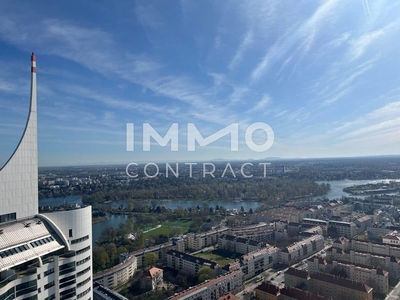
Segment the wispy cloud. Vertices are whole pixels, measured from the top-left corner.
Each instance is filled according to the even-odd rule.
[[[163,26],[163,22],[161,20],[161,15],[156,8],[152,5],[148,4],[149,5],[137,5],[135,9],[135,14],[140,23],[145,27],[147,27],[151,29],[155,29],[159,28]]]
[[[255,104],[249,111],[248,109],[249,114],[251,112],[257,112],[264,111],[265,113],[265,108],[272,103],[272,98],[271,100],[270,96],[265,94],[260,101]]]
[[[346,94],[352,90],[355,86],[354,85],[355,80],[357,79],[366,73],[371,69],[375,66],[374,65],[373,60],[372,62],[359,68],[355,71],[347,76],[342,80],[338,83],[337,87],[328,92],[329,91],[326,91],[322,94],[324,94],[326,99],[324,100],[322,104],[325,105],[329,105],[340,99]]]
[[[271,65],[275,63],[284,56],[300,41],[300,46],[296,49],[306,52],[309,50],[314,41],[315,37],[323,27],[323,23],[328,21],[330,16],[334,14],[334,9],[338,1],[336,0],[330,0],[324,2],[315,12],[312,16],[301,24],[293,27],[288,30],[285,35],[278,39],[276,43],[272,46],[269,49],[261,60],[254,69],[250,77],[255,81],[259,80]]]
[[[375,44],[397,26],[395,23],[392,23],[380,29],[369,32],[363,34],[357,38],[353,39],[351,43],[351,46],[348,52],[348,58],[351,62],[359,58],[371,47]]]
[[[242,57],[247,48],[254,42],[254,33],[252,29],[249,29],[246,33],[243,40],[240,45],[233,58],[229,64],[228,67],[230,70],[234,69],[240,62],[242,59]]]

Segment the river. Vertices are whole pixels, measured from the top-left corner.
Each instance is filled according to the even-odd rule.
[[[392,179],[390,180],[386,179],[379,179],[377,180],[351,180],[329,181],[318,181],[316,182],[320,184],[323,183],[329,183],[331,186],[331,190],[323,197],[325,197],[332,200],[335,199],[339,199],[343,196],[351,197],[351,195],[347,193],[343,192],[343,188],[350,187],[356,185],[361,185],[371,183],[379,183],[383,182],[388,183],[389,181],[393,181],[400,182],[399,178],[398,180]],[[365,196],[356,196],[359,198],[363,198],[367,196]],[[317,196],[314,198],[321,198],[321,196]]]
[[[251,207],[254,211],[261,203],[252,201],[246,202],[205,201],[189,200],[186,201],[180,200],[166,200],[164,201],[157,201],[157,205],[163,205],[170,209],[175,209],[179,207],[187,208],[199,205],[200,207],[204,204],[206,204],[210,207],[215,207],[216,205],[223,206],[228,209],[240,209],[242,205],[247,212]],[[339,199],[343,196],[349,196],[349,194],[343,192],[343,188],[355,185],[359,185],[363,184],[372,183],[388,182],[392,180],[342,180],[338,181],[318,181],[318,183],[328,183],[332,186],[330,192],[324,196],[330,199]],[[97,239],[105,228],[110,226],[114,227],[118,227],[119,224],[124,222],[129,217],[126,215],[111,215],[108,220],[94,224],[93,225],[93,233],[92,231],[93,243]],[[69,196],[64,198],[48,198],[39,200],[39,206],[58,206],[65,203],[82,205],[81,196]],[[119,201],[112,204],[115,208],[126,205],[125,201]],[[141,203],[151,205],[150,201],[141,201]],[[322,198],[320,196],[314,198]]]

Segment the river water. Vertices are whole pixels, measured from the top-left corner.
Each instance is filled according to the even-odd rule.
[[[323,197],[326,197],[331,200],[335,199],[339,199],[343,196],[347,196],[347,197],[351,196],[350,194],[343,192],[343,188],[350,187],[356,185],[361,185],[371,183],[383,183],[381,182],[389,183],[387,182],[393,181],[400,182],[400,180],[395,180],[380,179],[376,180],[351,180],[329,181],[318,181],[316,182],[320,184],[323,183],[329,183],[331,186],[331,190]],[[363,198],[363,196],[358,196],[359,198]],[[321,196],[317,197],[314,198],[321,198]]]
[[[251,207],[254,211],[261,203],[252,201],[246,202],[205,201],[189,200],[186,201],[179,200],[168,200],[164,201],[157,201],[157,205],[165,206],[170,209],[175,209],[178,207],[186,208],[198,206],[202,207],[203,204],[207,204],[210,207],[216,208],[216,205],[223,206],[228,209],[240,209],[242,205],[247,212]],[[328,183],[332,186],[330,192],[324,196],[330,199],[339,199],[343,196],[349,196],[347,193],[343,192],[343,188],[355,185],[359,185],[363,184],[372,183],[388,182],[391,180],[343,180],[339,181],[318,181],[318,183]],[[120,223],[125,222],[128,217],[127,215],[111,215],[108,220],[94,224],[92,233],[93,243],[100,235],[103,230],[107,227],[118,227]],[[82,205],[81,196],[70,196],[63,198],[48,198],[39,200],[39,206],[58,206],[64,204],[77,204]],[[112,204],[113,207],[125,206],[126,205],[125,201],[119,201]],[[141,203],[151,205],[150,201],[141,201]],[[320,196],[314,198],[322,198]]]

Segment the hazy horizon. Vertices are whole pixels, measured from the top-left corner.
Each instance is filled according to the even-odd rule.
[[[143,1],[101,4],[48,2],[38,1],[21,5],[13,1],[3,1],[0,6],[0,168],[4,164],[17,145],[23,131],[28,113],[30,81],[30,54],[33,50],[37,57],[39,166],[111,164],[130,162],[171,161],[211,161],[219,157],[230,161],[273,157],[298,159],[399,155],[400,131],[400,90],[397,79],[400,75],[399,43],[396,38],[400,32],[400,21],[397,15],[400,3],[387,0],[350,2],[342,0],[283,2],[285,1],[201,1]],[[237,122],[239,127],[239,150],[231,152],[229,136],[194,151],[187,151],[187,123],[194,123],[204,137]],[[179,150],[175,152],[151,142],[151,151],[142,151],[142,123],[149,123],[163,136],[173,123],[178,123]],[[274,144],[266,152],[254,152],[246,146],[244,135],[247,127],[256,122],[267,123],[274,131]],[[135,123],[135,151],[126,152],[126,123]],[[264,132],[256,131],[253,137],[256,143],[262,143],[268,138]]]

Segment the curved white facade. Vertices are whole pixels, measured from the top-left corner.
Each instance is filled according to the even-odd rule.
[[[15,214],[17,219],[33,216],[38,210],[38,166],[37,143],[37,108],[36,85],[36,58],[32,53],[31,62],[31,87],[30,108],[27,123],[22,137],[17,147],[12,155],[5,165],[0,170],[0,223],[2,215],[5,221],[13,219],[13,214]]]
[[[86,207],[67,211],[60,211],[38,215],[38,217],[48,221],[54,230],[63,241],[69,250],[75,252],[75,255],[71,261],[75,261],[75,278],[76,288],[75,292],[76,298],[72,297],[67,299],[80,299],[87,300],[92,298],[92,251],[91,247],[92,241],[92,211],[90,206]],[[56,295],[74,287],[68,286],[61,289],[55,288]],[[62,279],[60,275],[59,280]]]
[[[54,299],[63,300],[71,299],[88,300],[93,299],[92,284],[92,251],[91,247],[92,235],[91,206],[65,211],[59,211],[43,214],[38,214],[38,183],[36,85],[36,57],[32,53],[31,62],[31,89],[30,110],[24,133],[16,149],[8,161],[0,170],[0,300],[16,299],[33,300],[37,299],[50,300]]]

